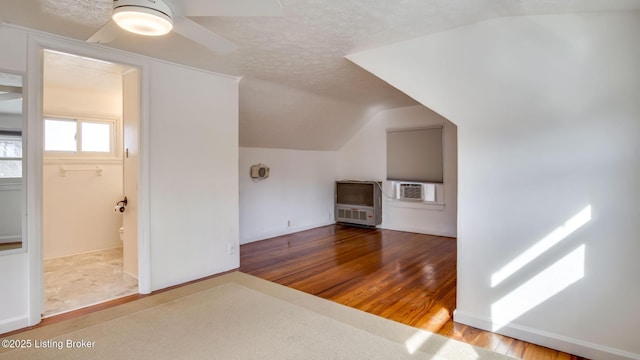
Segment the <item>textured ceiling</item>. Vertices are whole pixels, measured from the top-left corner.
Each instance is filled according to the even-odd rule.
[[[44,51],[44,83],[48,86],[67,88],[89,92],[97,92],[109,94],[121,93],[122,89],[122,74],[129,70],[130,67],[103,61],[52,51]]]
[[[240,146],[251,146],[327,150],[338,149],[376,110],[417,104],[413,100],[346,60],[344,56],[353,52],[380,46],[496,17],[508,16],[593,11],[623,11],[640,9],[640,0],[396,0],[281,0],[284,12],[283,17],[192,17],[194,21],[234,42],[238,48],[231,54],[217,54],[179,35],[172,33],[162,38],[147,38],[123,33],[109,46],[221,73],[244,76],[240,86]],[[88,39],[110,16],[111,0],[0,0],[0,15],[4,21],[81,40]]]

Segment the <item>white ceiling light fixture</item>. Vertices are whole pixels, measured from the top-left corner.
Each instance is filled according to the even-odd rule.
[[[237,48],[235,44],[205,27],[188,18],[191,17],[234,16],[283,16],[282,6],[278,0],[114,0],[112,17],[86,41],[93,43],[104,44],[116,41],[122,34],[121,28],[137,34],[149,36],[159,36],[172,31],[217,53],[226,54],[232,52]]]
[[[118,26],[130,32],[146,36],[160,36],[169,33],[173,28],[173,20],[171,8],[161,0],[115,0],[113,3],[113,12],[112,17]]]

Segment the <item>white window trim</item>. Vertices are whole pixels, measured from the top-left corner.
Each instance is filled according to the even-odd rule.
[[[69,151],[44,151],[44,159],[60,159],[64,160],[85,159],[120,159],[122,152],[120,148],[121,141],[119,136],[121,123],[120,116],[116,115],[76,114],[72,114],[49,113],[43,115],[43,121],[48,120],[70,120],[76,122],[77,130],[77,151],[73,152]],[[110,138],[112,152],[97,152],[81,151],[81,122],[98,123],[106,123],[112,125],[112,132]]]

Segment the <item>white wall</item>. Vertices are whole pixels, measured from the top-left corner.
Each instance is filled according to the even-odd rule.
[[[276,236],[334,223],[334,191],[338,162],[337,151],[312,151],[256,148],[244,148],[240,149],[240,242],[243,244]],[[270,167],[270,175],[266,180],[253,181],[249,175],[250,166],[262,163]]]
[[[27,290],[27,253],[23,251],[17,253],[13,252],[0,252],[0,274],[10,274],[10,276],[0,276],[0,291],[3,295],[0,299],[0,333],[28,325],[27,309],[28,305]],[[24,32],[17,30],[5,28],[0,25],[0,49],[10,49],[10,51],[0,51],[0,69],[16,72],[26,73],[27,45],[27,38]]]
[[[239,267],[238,240],[239,236],[238,181],[238,81],[234,78],[228,78],[165,63],[152,61],[150,67],[149,102],[150,140],[150,217],[151,279],[152,289],[159,289]],[[236,250],[234,254],[228,254],[228,245],[232,243]]]
[[[76,89],[53,86],[45,83],[43,94],[43,110],[45,115],[58,116],[99,117],[117,118],[116,129],[116,158],[103,160],[93,158],[87,159],[68,159],[47,155],[44,162],[43,173],[43,230],[44,258],[46,259],[123,246],[119,236],[119,229],[122,225],[122,216],[113,211],[114,204],[122,198],[122,188],[123,180],[121,152],[122,136],[121,124],[122,96],[121,92],[89,92]],[[62,176],[61,167],[97,167],[103,168],[101,175],[94,171],[71,171]],[[45,72],[52,65],[45,64]]]
[[[455,237],[456,233],[457,205],[457,141],[456,126],[441,116],[423,106],[415,106],[403,108],[380,111],[347,142],[338,153],[340,169],[338,179],[371,180],[381,181],[386,180],[386,129],[412,128],[424,126],[443,125],[444,189],[444,206],[421,205],[388,199],[387,196],[392,197],[393,193],[389,182],[385,182],[384,188],[386,195],[383,204],[383,219],[382,228]]]
[[[43,219],[43,228],[44,258],[46,259],[88,252],[103,249],[121,247],[122,243],[119,239],[119,229],[122,225],[122,216],[114,211],[114,205],[122,198],[122,162],[108,163],[96,161],[89,161],[85,164],[79,165],[62,160],[45,160],[43,172],[43,192],[44,196]],[[102,170],[102,176],[95,171],[69,171],[63,177],[60,167],[90,167],[99,166]]]
[[[516,17],[492,20],[352,55],[350,59],[444,116],[458,125],[459,184],[458,243],[458,301],[454,320],[595,359],[640,358],[637,330],[640,319],[640,287],[636,286],[640,265],[637,256],[640,251],[640,206],[640,150],[640,102],[640,49],[637,45],[640,32],[639,12]]]
[[[46,115],[75,115],[116,116],[120,117],[122,110],[122,92],[112,92],[108,89],[104,91],[87,91],[83,89],[77,89],[52,85],[44,83],[43,110]],[[55,66],[55,63],[49,65],[45,65],[45,71],[47,66]],[[117,134],[121,138],[121,134]]]

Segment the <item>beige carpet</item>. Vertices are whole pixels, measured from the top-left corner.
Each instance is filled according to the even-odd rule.
[[[238,271],[223,276],[203,281],[75,319],[24,332],[6,339],[0,349],[0,359],[297,359],[510,359],[505,356],[413,328],[247,275]],[[7,349],[7,345],[29,347],[21,349]]]

